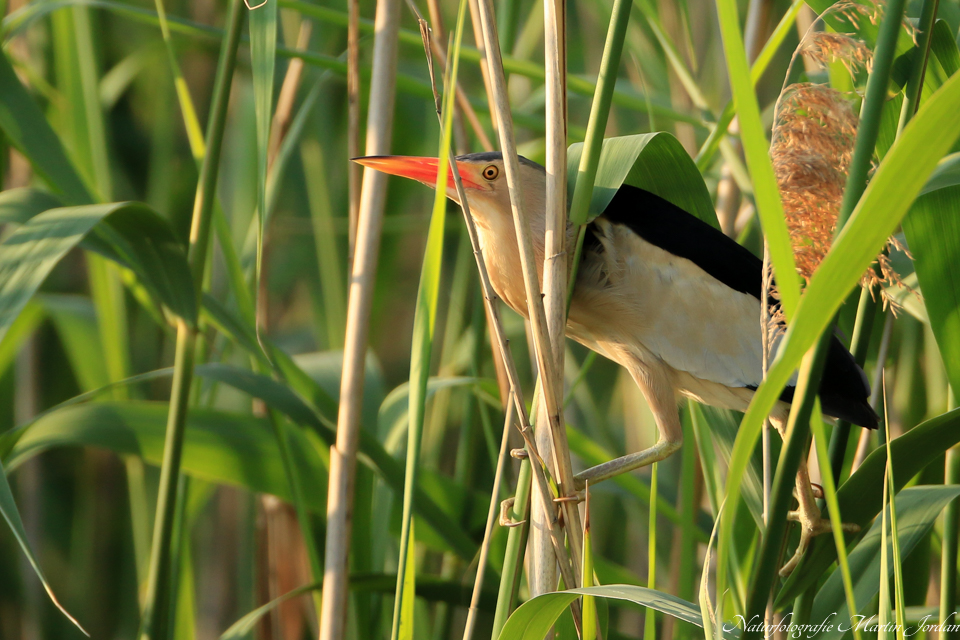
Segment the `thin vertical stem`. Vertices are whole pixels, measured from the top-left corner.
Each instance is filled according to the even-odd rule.
[[[357,223],[357,234],[347,307],[347,330],[344,342],[343,372],[340,382],[340,407],[337,420],[337,442],[330,450],[330,481],[327,497],[327,532],[323,582],[323,609],[320,619],[320,640],[338,640],[345,636],[347,611],[347,582],[351,529],[353,522],[353,492],[359,441],[364,369],[374,284],[386,196],[386,174],[364,170]],[[388,153],[393,125],[393,107],[396,82],[397,56],[397,33],[400,21],[400,0],[381,0],[377,3],[376,26],[367,128],[366,155]]]
[[[939,615],[938,620],[945,625],[952,625],[941,633],[942,640],[955,640],[960,637],[956,617],[958,576],[957,565],[960,540],[960,501],[954,499],[944,510],[943,538],[941,564],[941,589]],[[954,447],[947,451],[945,463],[945,485],[960,484],[960,447]],[[955,408],[956,402],[951,391],[949,395],[948,409]]]
[[[916,112],[919,106],[932,37],[932,32],[936,19],[939,4],[939,0],[924,0],[918,25],[917,49],[914,53],[913,66],[905,88],[900,120],[898,124],[897,137],[901,134],[906,125]]]
[[[488,559],[491,539],[496,518],[503,472],[507,455],[509,434],[514,418],[514,405],[508,402],[504,423],[491,497],[484,534],[484,538],[478,562],[478,567],[463,637],[463,640],[471,640],[479,610],[479,600]]]
[[[651,466],[650,497],[650,507],[648,525],[648,560],[647,589],[656,590],[656,583],[657,515],[658,477],[658,463],[654,462]],[[656,640],[655,609],[647,608],[644,615],[644,640]]]
[[[586,220],[598,168],[603,135],[607,122],[611,105],[632,3],[628,0],[615,0],[603,51],[597,84],[589,117],[585,139],[570,209],[570,219],[575,224],[583,224]],[[573,262],[577,265],[577,256]]]
[[[319,636],[320,640],[338,640],[345,636],[348,592],[347,587],[355,473],[361,415],[365,359],[385,202],[387,175],[371,170],[364,170],[359,206],[357,235],[348,296],[348,310],[339,406],[336,444],[331,448],[330,477],[327,502],[327,526],[323,588],[323,602]],[[366,155],[380,155],[388,152],[392,131],[395,92],[400,0],[379,0],[377,5],[373,65],[367,125]]]
[[[178,323],[173,383],[168,417],[147,589],[141,635],[146,640],[162,640],[169,637],[169,609],[171,557],[171,544],[178,482],[195,353],[196,329],[181,319]],[[228,26],[220,56],[206,137],[207,152],[201,165],[190,236],[189,261],[198,298],[205,273],[215,189],[219,171],[219,160],[243,17],[240,0],[232,0]]]
[[[360,194],[362,171],[362,166],[348,160],[360,155],[360,80],[359,57],[359,0],[348,0],[347,88],[348,106],[348,125],[347,138],[349,207],[348,214],[349,223],[348,240],[348,265],[353,263],[360,207]]]
[[[519,163],[517,155],[513,127],[495,22],[492,0],[479,0],[480,17],[499,125],[499,134],[516,235],[518,240],[529,316],[533,334],[544,402],[549,409],[549,428],[555,433],[555,445],[561,430],[559,422],[562,407],[562,394],[552,382],[558,378],[554,372],[555,366],[538,279],[528,216],[523,207]],[[572,559],[572,581],[565,580],[569,586],[580,584],[576,577],[581,567],[580,555],[582,530],[578,511],[573,503],[563,502]],[[573,491],[573,473],[568,450],[555,452],[561,495],[565,496]]]
[[[556,0],[543,0],[545,33],[544,49],[546,73],[546,195],[543,278],[544,304],[549,338],[548,357],[552,359],[554,379],[546,381],[541,377],[541,383],[562,390],[562,378],[565,332],[565,289],[567,269],[566,242],[566,153],[565,40],[564,5]],[[553,505],[541,505],[536,494],[532,513],[533,525],[530,539],[531,559],[530,587],[532,596],[552,591],[556,588],[556,561],[548,535],[542,525],[542,519],[553,510]],[[554,460],[567,450],[562,411],[558,412],[557,421],[552,420],[546,394],[541,394],[537,425],[557,425],[557,429],[538,428],[536,435],[537,445],[541,455]],[[563,465],[555,463],[554,470]]]

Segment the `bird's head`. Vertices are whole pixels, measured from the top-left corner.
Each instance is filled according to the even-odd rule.
[[[500,222],[511,222],[511,209],[502,155],[499,151],[464,155],[456,158],[457,167],[461,177],[471,211],[479,224],[484,227],[499,226]],[[359,164],[386,173],[416,180],[432,188],[437,188],[438,158],[407,156],[368,156],[353,159]],[[545,191],[545,175],[543,167],[520,156],[521,179],[528,216],[542,210]],[[446,194],[451,200],[460,203],[451,167],[448,171]]]

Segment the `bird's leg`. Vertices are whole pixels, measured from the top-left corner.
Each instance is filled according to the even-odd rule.
[[[574,479],[577,491],[582,490],[589,479],[591,485],[616,476],[665,459],[681,447],[683,438],[674,392],[665,377],[650,373],[632,372],[654,415],[659,430],[659,438],[656,444],[642,451],[626,455],[590,468],[576,475]]]
[[[780,575],[785,577],[791,574],[805,555],[811,541],[814,537],[831,531],[831,524],[829,518],[823,518],[820,509],[817,505],[815,493],[809,475],[807,464],[807,456],[804,455],[796,477],[795,493],[799,503],[797,510],[788,512],[786,519],[800,523],[801,528],[800,541],[794,554],[791,558],[779,571]],[[856,532],[860,529],[858,525],[845,523],[840,526],[846,532]],[[772,420],[783,438],[785,431],[785,425],[780,421]]]

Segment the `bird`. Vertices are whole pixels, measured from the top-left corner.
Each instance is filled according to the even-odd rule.
[[[580,488],[667,458],[681,447],[683,439],[677,403],[686,398],[720,408],[745,412],[763,377],[761,312],[763,262],[747,249],[699,218],[652,192],[623,184],[601,214],[587,224],[566,326],[566,336],[624,367],[641,390],[655,418],[660,437],[653,446],[583,471],[575,477]],[[477,230],[482,255],[494,291],[514,311],[527,318],[526,295],[502,153],[484,151],[454,158]],[[862,369],[836,336],[832,336],[819,390],[823,414],[867,428],[877,428],[879,419],[869,402],[870,386]],[[541,286],[546,218],[546,172],[543,166],[519,155],[520,184]],[[821,517],[804,460],[795,482],[799,507],[787,516],[801,525],[800,546],[780,572],[787,576],[798,564],[813,537],[830,530],[829,521]],[[412,156],[370,156],[353,159],[365,167],[437,187],[438,159]],[[783,437],[796,383],[796,372],[769,417]],[[445,195],[459,203],[451,168]],[[566,246],[573,246],[579,230],[568,221]],[[772,341],[771,360],[784,334],[779,330]],[[766,302],[774,313],[779,303],[770,296]]]

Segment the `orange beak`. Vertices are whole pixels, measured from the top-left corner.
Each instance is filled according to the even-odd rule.
[[[436,188],[438,169],[438,158],[407,156],[366,156],[352,159],[353,161],[364,166],[392,175],[400,176],[418,181],[432,188]],[[466,163],[457,161],[457,165],[464,187],[478,189],[482,187],[471,178],[472,168]],[[452,168],[448,168],[448,189],[454,189],[454,180]]]

